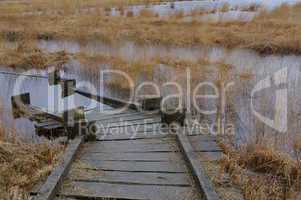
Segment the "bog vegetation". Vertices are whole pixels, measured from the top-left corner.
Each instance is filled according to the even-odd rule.
[[[38,144],[31,143],[19,138],[15,130],[8,130],[4,128],[1,122],[0,131],[0,199],[6,200],[17,199],[26,199],[29,192],[33,187],[37,183],[47,177],[57,163],[59,156],[63,150],[62,146],[46,142]]]

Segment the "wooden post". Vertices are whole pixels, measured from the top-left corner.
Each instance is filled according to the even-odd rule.
[[[86,123],[84,109],[83,107],[79,107],[77,108],[65,111],[63,114],[64,123],[64,127],[67,132],[68,136],[68,138],[73,138],[76,136],[85,134]]]
[[[162,97],[152,97],[150,98],[146,97],[139,100],[140,106],[141,104],[141,109],[144,111],[153,111],[158,110],[159,112],[161,105]]]
[[[13,116],[14,118],[18,118],[22,117],[22,115],[26,114],[23,106],[30,105],[30,95],[29,93],[25,93],[23,94],[22,94],[14,96],[11,97],[11,101]]]
[[[63,98],[66,97],[70,96],[74,94],[76,89],[76,80],[72,79],[70,80],[62,80],[61,82],[62,92],[62,96]]]
[[[48,76],[48,81],[49,85],[55,85],[59,84],[60,80],[61,82],[60,74],[59,70],[55,69],[55,70],[49,73]]]

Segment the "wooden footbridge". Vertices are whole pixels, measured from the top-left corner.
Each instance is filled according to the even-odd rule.
[[[221,151],[217,145],[215,137],[194,132],[187,132],[183,126],[176,134],[165,125],[174,122],[184,125],[185,114],[180,113],[169,115],[163,114],[157,109],[161,99],[145,99],[137,103],[126,102],[115,99],[101,97],[82,91],[77,90],[73,80],[60,80],[57,74],[53,74],[55,78],[54,84],[61,82],[64,93],[72,94],[76,92],[85,96],[114,107],[111,111],[126,105],[127,109],[120,113],[104,113],[96,109],[87,111],[82,108],[77,109],[60,114],[49,113],[43,109],[31,106],[29,94],[24,94],[11,98],[15,117],[28,117],[34,123],[39,134],[54,135],[65,135],[69,137],[69,142],[62,160],[45,181],[37,185],[31,193],[29,198],[37,200],[90,200],[99,199],[172,200],[192,200],[196,199],[213,200],[219,199],[210,180],[206,175],[202,166],[204,162],[220,159]]]

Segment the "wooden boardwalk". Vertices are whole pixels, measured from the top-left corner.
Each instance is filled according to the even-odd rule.
[[[143,113],[136,111],[125,112],[121,114],[105,115],[101,114],[96,111],[92,111],[87,114],[87,120],[91,123],[97,123],[102,130],[98,132],[96,141],[84,142],[80,139],[74,140],[76,144],[67,151],[63,163],[51,174],[46,183],[37,188],[32,194],[33,199],[43,200],[54,199],[58,200],[95,199],[133,199],[142,200],[146,199],[159,200],[183,200],[206,199],[211,200],[219,199],[212,187],[211,183],[204,174],[201,168],[201,162],[219,158],[221,153],[215,142],[213,137],[200,135],[183,136],[179,137],[174,134],[170,134],[168,130],[161,127],[161,118],[159,114],[153,113]]]

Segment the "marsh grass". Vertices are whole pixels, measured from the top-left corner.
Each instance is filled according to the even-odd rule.
[[[131,40],[139,43],[148,44],[161,44],[183,46],[206,45],[220,45],[229,48],[249,48],[263,54],[271,54],[275,53],[284,54],[294,53],[301,54],[301,32],[300,15],[301,5],[299,4],[292,7],[285,5],[271,12],[261,11],[260,15],[250,22],[196,22],[198,21],[186,22],[182,22],[183,13],[178,13],[174,16],[164,19],[153,17],[152,13],[143,11],[141,15],[135,16],[131,11],[124,14],[128,17],[117,17],[101,15],[93,13],[84,13],[55,15],[48,16],[46,15],[25,17],[17,13],[0,18],[0,34],[2,38],[7,40],[28,39],[36,39],[46,35],[49,38],[71,38],[79,40],[88,39],[100,39],[104,41],[111,41]],[[14,24],[13,28],[10,24]]]
[[[141,11],[140,9],[139,16],[144,17],[158,17],[158,14],[150,10],[146,9],[142,9]]]
[[[6,200],[15,199],[28,199],[28,194],[34,185],[45,178],[52,170],[55,166],[60,156],[63,151],[63,147],[61,145],[53,144],[49,142],[45,142],[37,144],[26,141],[20,137],[15,129],[4,128],[5,126],[0,119],[0,199]],[[4,114],[1,110],[1,115]]]
[[[0,64],[14,68],[32,69],[33,68],[41,69],[45,69],[50,66],[60,67],[69,61],[68,55],[64,52],[50,53],[44,52],[40,49],[36,47],[35,41],[28,41],[26,42],[19,42],[15,44],[13,49],[5,46],[7,45],[1,45],[0,50]]]
[[[221,160],[222,169],[222,173],[230,173],[231,181],[240,187],[244,194],[245,199],[249,200],[288,199],[296,199],[300,198],[300,191],[301,169],[297,160],[290,155],[277,150],[273,145],[267,143],[263,140],[259,143],[249,143],[237,149],[228,141],[220,140],[219,143],[223,150],[226,156]]]

